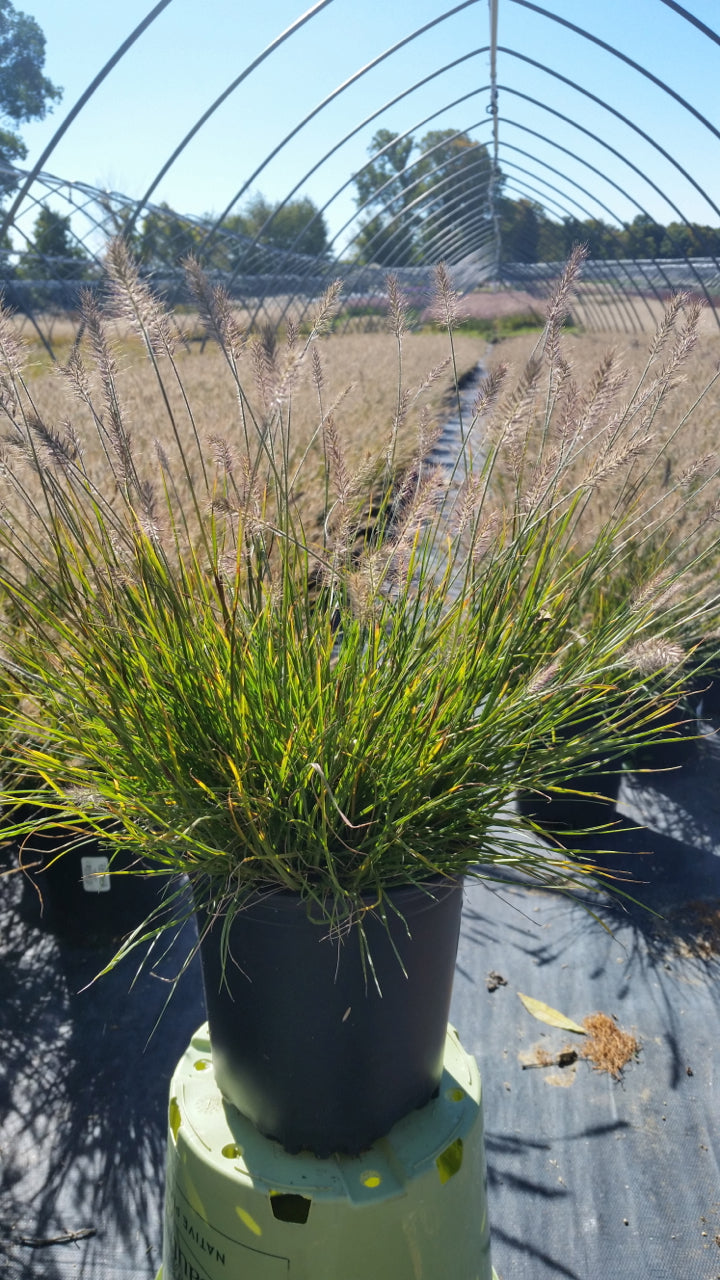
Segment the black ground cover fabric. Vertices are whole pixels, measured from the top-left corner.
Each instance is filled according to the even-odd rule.
[[[641,881],[633,891],[658,913],[602,901],[597,922],[581,906],[511,881],[501,886],[468,885],[451,1016],[465,1045],[478,1058],[483,1080],[493,1258],[500,1280],[720,1280],[720,1109],[717,1082],[720,1034],[720,751],[707,740],[694,763],[678,773],[648,776],[641,787],[621,789],[625,856],[614,861]],[[0,1275],[15,1280],[152,1280],[160,1263],[167,1092],[172,1069],[204,1015],[200,970],[193,960],[158,1024],[170,987],[195,939],[190,925],[155,970],[137,977],[130,962],[88,987],[105,956],[62,941],[34,924],[17,876],[0,879]],[[551,1057],[577,1037],[532,1019],[518,999],[518,991],[543,1001],[577,1021],[601,1010],[640,1041],[640,1052],[617,1081],[582,1059],[566,1067],[525,1065],[541,1049]],[[95,1232],[63,1243],[41,1243],[82,1231]]]
[[[467,891],[452,1015],[465,1044],[478,1059],[483,1081],[494,1266],[503,1280],[720,1280],[720,983],[720,757],[714,744],[703,743],[696,763],[677,772],[645,777],[643,787],[622,786],[619,805],[627,829],[621,839],[628,856],[605,860],[608,867],[630,872],[640,883],[629,887],[653,911],[604,903],[597,922],[578,905],[513,883],[493,889],[475,883]],[[604,1011],[636,1037],[642,1047],[617,1080],[583,1060],[564,1068],[523,1065],[581,1042],[581,1038],[534,1020],[519,1001],[518,991],[542,1001],[580,1023],[586,1015]]]
[[[205,1014],[198,966],[191,967],[165,1011],[171,978],[179,971],[195,937],[190,927],[156,968],[157,976],[142,973],[131,990],[137,966],[132,959],[88,987],[113,948],[82,948],[54,937],[34,925],[34,903],[22,892],[18,876],[0,880],[0,1017],[2,1021],[2,1058],[0,1072],[0,1274],[11,1280],[138,1280],[156,1276],[161,1259],[161,1221],[169,1080],[175,1065]],[[89,1229],[95,1234],[53,1245],[39,1243]]]

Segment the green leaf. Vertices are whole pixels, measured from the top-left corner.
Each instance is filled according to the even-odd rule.
[[[534,1017],[548,1025],[557,1027],[575,1033],[583,1035],[587,1034],[585,1028],[555,1009],[543,1002],[518,992],[519,998],[528,1012]]]

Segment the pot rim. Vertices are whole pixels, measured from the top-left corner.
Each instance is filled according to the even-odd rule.
[[[310,912],[318,907],[312,898],[303,897],[300,891],[269,885],[266,890],[257,890],[248,895],[238,908],[236,915],[242,917],[248,910],[252,910],[256,918],[265,911],[267,915],[266,923],[281,926],[291,923],[302,910],[312,922],[332,930],[336,927],[341,933],[349,921],[340,919],[335,926],[330,918],[319,914],[314,918]],[[435,874],[421,883],[406,883],[387,887],[383,892],[399,910],[399,914],[403,915],[403,904],[418,903],[412,907],[414,916],[432,908],[435,904],[463,887],[465,876],[461,873]],[[359,895],[360,900],[368,904],[370,918],[382,920],[373,905],[378,903],[377,893],[369,891]],[[213,912],[201,903],[196,906],[196,913],[212,923],[224,917],[225,911]]]

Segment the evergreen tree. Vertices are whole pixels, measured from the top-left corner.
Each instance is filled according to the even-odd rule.
[[[326,222],[311,199],[306,197],[272,205],[262,194],[257,194],[248,203],[242,212],[228,217],[223,224],[224,229],[242,234],[261,243],[303,254],[321,257],[328,252],[328,234]]]
[[[190,254],[196,254],[204,237],[204,230],[189,219],[175,213],[165,202],[147,213],[131,242],[133,251],[142,264],[156,268],[178,267]]]
[[[89,261],[88,256],[72,235],[69,215],[65,217],[46,205],[39,212],[35,222],[31,247],[21,256],[16,272],[18,278],[43,279],[82,279]]]

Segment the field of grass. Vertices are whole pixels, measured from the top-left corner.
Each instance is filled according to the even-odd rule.
[[[318,345],[322,366],[322,403],[325,414],[339,401],[334,417],[347,467],[352,472],[370,454],[382,453],[391,435],[398,402],[398,365],[395,338],[387,332],[330,334]],[[172,421],[151,365],[125,330],[116,325],[114,335],[118,372],[116,381],[121,412],[132,438],[138,466],[151,479],[156,479],[158,446],[171,460],[175,455]],[[177,368],[200,440],[211,457],[220,438],[238,458],[244,447],[236,389],[217,346],[194,341],[177,349]],[[60,430],[71,422],[83,445],[85,465],[94,476],[102,474],[104,459],[87,408],[75,398],[41,346],[29,344],[26,377],[38,416],[49,429]],[[449,354],[447,334],[425,332],[404,334],[402,356],[402,386],[413,393]],[[398,433],[397,463],[401,468],[415,450],[420,406],[425,404],[438,422],[447,417],[453,406],[453,373],[448,364],[410,410]],[[307,359],[292,393],[292,455],[300,459],[320,420],[319,396],[311,378],[311,361]],[[311,526],[321,517],[325,499],[320,455],[316,470],[306,465],[297,497]],[[462,380],[484,357],[486,342],[477,336],[458,334],[456,338],[457,374]],[[179,430],[190,439],[191,423],[179,387],[168,373],[172,413]],[[241,376],[251,398],[258,399],[251,353],[247,350]],[[97,404],[102,404],[102,391],[97,379],[92,387]]]
[[[338,332],[329,335],[319,345],[323,372],[322,407],[325,414],[339,401],[335,416],[341,447],[350,473],[370,454],[381,454],[391,434],[398,401],[397,348],[391,333]],[[185,339],[178,347],[178,369],[201,442],[211,454],[220,438],[237,455],[242,452],[242,435],[235,387],[216,345],[199,342],[197,317],[183,313],[177,318]],[[126,329],[116,322],[113,335],[117,353],[120,404],[142,471],[156,478],[158,447],[172,458],[174,451],[172,422],[152,368]],[[86,445],[85,463],[98,476],[104,463],[86,408],[75,400],[38,342],[29,344],[28,381],[39,417],[53,430],[71,421]],[[566,335],[566,352],[578,387],[588,386],[604,354],[612,348],[627,371],[629,390],[644,366],[650,335],[574,332]],[[714,455],[720,408],[720,394],[716,388],[693,413],[690,429],[683,432],[682,444],[670,442],[648,482],[666,492],[693,461]],[[672,434],[674,427],[716,370],[718,341],[711,316],[702,316],[697,344],[669,400],[652,426],[655,439]],[[462,327],[455,335],[457,366],[460,379],[481,362],[487,369],[506,361],[511,367],[510,383],[519,376],[537,340],[536,332],[495,338],[491,346],[482,334],[463,332]],[[447,335],[426,330],[403,337],[402,386],[412,393],[448,354]],[[420,406],[425,404],[436,421],[443,421],[453,409],[452,370],[447,366],[406,416],[398,436],[397,464],[401,467],[414,453]],[[319,423],[320,409],[308,362],[292,393],[292,435],[294,456],[299,460]],[[320,455],[316,467],[306,465],[296,495],[310,527],[317,523],[326,504]],[[187,412],[178,388],[170,406],[181,431],[191,428]],[[474,319],[485,319],[490,304],[498,298],[477,294]],[[73,330],[69,321],[59,321],[54,340],[65,339],[69,354]],[[598,495],[599,511],[613,500],[613,485],[605,485]],[[242,373],[246,385],[253,394],[253,368],[249,352]],[[468,312],[468,299],[462,299],[462,314]]]
[[[606,284],[602,285],[596,282],[585,282],[581,279],[575,290],[572,303],[573,320],[588,332],[604,334],[607,341],[624,341],[626,337],[637,335],[649,337],[662,319],[667,301],[648,293],[637,294]],[[700,316],[699,331],[709,337],[718,336],[718,326],[712,311],[708,308]]]
[[[605,354],[610,351],[617,353],[619,366],[628,370],[627,395],[645,366],[651,335],[605,334],[582,332],[569,334],[565,341],[565,352],[571,366],[572,377],[579,386],[587,385]],[[674,381],[672,398],[661,412],[655,431],[670,430],[694,403],[701,391],[711,382],[720,361],[720,336],[712,318],[705,313],[701,318],[698,340],[683,369]],[[671,472],[677,468],[684,469],[692,456],[703,456],[717,449],[718,430],[720,426],[720,382],[693,411],[689,431],[683,432],[682,445],[670,449],[667,459]],[[488,363],[507,362],[518,377],[536,344],[537,334],[505,338],[493,348]]]
[[[606,425],[579,455],[575,471],[577,481],[593,474],[593,461],[602,460],[608,434],[630,412],[634,425],[628,443],[630,451],[615,464],[612,455],[605,454],[601,478],[590,484],[590,498],[577,532],[577,547],[593,541],[597,528],[621,506],[630,510],[634,504],[655,515],[630,523],[628,571],[631,578],[652,576],[654,559],[660,561],[669,546],[678,547],[684,563],[716,543],[720,509],[720,456],[717,445],[720,414],[719,342],[716,328],[709,326],[707,313],[701,315],[696,342],[678,369],[665,379],[666,362],[671,360],[671,344],[653,366],[640,393],[637,389],[647,363],[651,336],[566,333],[563,348],[568,365],[567,404],[573,406],[569,421],[576,419],[584,397],[597,382],[600,365],[610,352],[614,353],[613,378],[626,375],[605,415]],[[501,340],[488,351],[488,368],[507,362],[510,386],[515,386],[538,343],[537,335],[526,334]],[[529,486],[543,469],[538,459],[538,431],[529,426],[516,452]],[[717,590],[718,550],[705,560],[702,576],[711,591]],[[544,409],[542,388],[526,418],[539,424]],[[515,484],[511,466],[503,479],[502,466],[497,473],[501,489]],[[628,591],[633,589],[619,580],[606,583],[609,591]],[[667,381],[667,394],[660,388]]]

